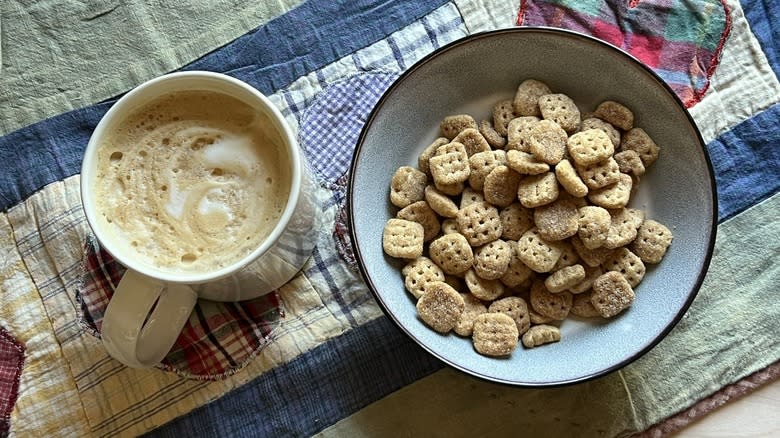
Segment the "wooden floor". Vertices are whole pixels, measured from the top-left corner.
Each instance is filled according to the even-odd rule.
[[[780,437],[780,379],[773,383],[765,386],[743,398],[730,402],[674,435],[675,438],[706,438],[759,437]]]

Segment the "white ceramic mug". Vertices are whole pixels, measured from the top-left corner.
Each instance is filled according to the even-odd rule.
[[[108,111],[96,127],[86,148],[81,171],[81,194],[86,218],[101,247],[128,269],[119,283],[104,315],[101,329],[103,344],[110,355],[129,366],[140,368],[153,366],[161,361],[171,348],[188,318],[198,298],[219,301],[237,301],[255,298],[279,288],[299,271],[313,250],[319,225],[319,206],[308,167],[290,128],[279,111],[266,96],[244,82],[228,76],[211,72],[194,71],[168,74],[143,83],[119,99]],[[98,150],[102,141],[120,121],[132,111],[165,94],[192,90],[202,90],[222,93],[242,101],[267,117],[290,157],[291,186],[287,203],[278,222],[266,239],[247,255],[229,266],[207,272],[175,273],[141,263],[124,242],[117,242],[118,237],[99,226],[94,193]]]

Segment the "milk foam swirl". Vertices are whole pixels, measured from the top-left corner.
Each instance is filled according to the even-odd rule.
[[[125,121],[99,152],[96,196],[99,211],[107,227],[120,236],[146,263],[175,271],[209,271],[231,264],[256,248],[274,227],[284,208],[289,192],[289,159],[265,116],[257,116],[250,107],[232,98],[208,92],[187,92],[169,96],[144,108]]]

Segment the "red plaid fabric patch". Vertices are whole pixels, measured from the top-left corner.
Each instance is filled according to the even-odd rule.
[[[4,328],[0,327],[0,437],[4,437],[8,435],[10,426],[10,415],[18,395],[19,383],[24,361],[24,346],[20,343],[10,334]]]
[[[227,303],[199,300],[172,349],[162,362],[162,368],[186,377],[202,380],[216,380],[232,374],[244,367],[271,338],[273,330],[284,316],[279,295],[275,292],[255,299],[232,303]],[[111,297],[125,269],[106,252],[91,238],[85,243],[84,266],[82,282],[76,296],[81,308],[83,321],[90,333],[99,337],[102,318]]]
[[[724,0],[521,0],[517,21],[518,25],[535,25],[565,28],[594,36],[626,51],[654,70],[675,92],[688,108],[700,101],[709,86],[710,79],[718,64],[722,49],[731,27],[730,11]]]

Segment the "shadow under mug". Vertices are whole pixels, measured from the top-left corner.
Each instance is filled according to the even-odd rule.
[[[294,277],[312,253],[319,227],[320,209],[311,175],[291,130],[280,112],[267,97],[246,83],[223,74],[201,71],[192,71],[168,74],[145,82],[124,95],[108,110],[95,129],[86,148],[82,164],[80,185],[82,201],[88,223],[101,246],[128,269],[117,286],[104,315],[101,330],[103,344],[110,355],[128,366],[138,368],[150,367],[160,362],[170,350],[199,298],[217,301],[239,301],[255,298],[277,289]],[[208,272],[173,272],[143,263],[114,235],[100,225],[94,192],[98,151],[104,139],[128,114],[147,103],[166,94],[193,90],[217,92],[237,99],[253,108],[268,120],[268,130],[284,147],[289,157],[291,181],[288,200],[280,218],[271,232],[252,252],[231,265]]]

